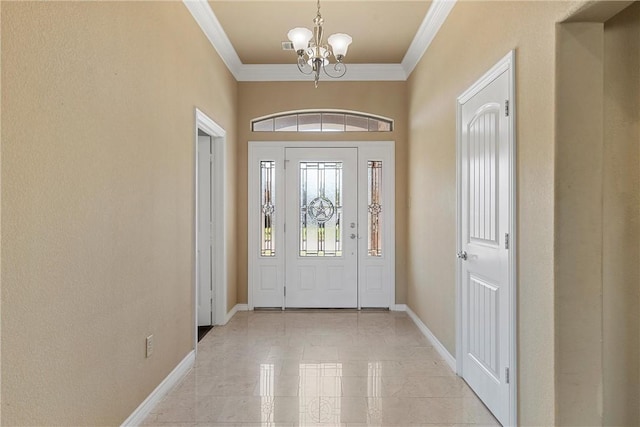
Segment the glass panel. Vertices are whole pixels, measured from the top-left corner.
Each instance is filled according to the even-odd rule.
[[[317,132],[321,131],[321,116],[318,112],[317,114],[302,114],[298,115],[298,131],[302,132],[307,131],[317,131]]]
[[[275,131],[288,131],[297,132],[297,115],[290,115],[288,116],[279,117],[275,118]]]
[[[365,117],[349,115],[346,115],[346,131],[368,131],[368,119]]]
[[[323,113],[322,116],[322,131],[324,132],[341,131],[345,131],[345,114],[335,114]]]
[[[264,131],[271,132],[275,129],[273,128],[274,124],[274,120],[272,119],[267,119],[261,121],[255,122],[254,121],[252,130],[255,131]]]
[[[382,232],[381,223],[382,201],[381,193],[382,185],[382,161],[368,161],[368,255],[375,257],[382,257]]]
[[[390,123],[381,120],[369,118],[369,131],[371,132],[390,131],[391,129]]]
[[[388,132],[392,131],[392,121],[381,118],[375,118],[362,113],[347,114],[335,111],[337,112],[312,112],[296,113],[280,116],[276,115],[256,121],[252,121],[252,131],[276,132],[343,132],[348,131],[381,132]]]
[[[260,218],[261,216],[261,256],[266,257],[271,257],[275,256],[275,238],[274,229],[275,223],[274,219],[275,209],[274,187],[275,169],[275,161],[260,161],[261,176],[260,181],[261,203]]]
[[[342,162],[300,162],[300,198],[299,255],[307,257],[342,256],[342,232],[341,227],[342,205]]]
[[[378,120],[378,128],[377,130],[381,132],[391,132],[392,130],[392,122],[382,121],[383,120]]]

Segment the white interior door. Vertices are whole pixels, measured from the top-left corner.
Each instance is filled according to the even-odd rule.
[[[285,241],[286,249],[286,272],[285,307],[357,308],[358,303],[357,262],[358,257],[357,168],[357,148],[287,148],[285,153],[286,175]]]
[[[509,72],[505,71],[461,105],[461,110],[460,197],[460,270],[462,309],[462,376],[502,424],[509,424],[509,408],[510,318],[510,285],[508,244],[510,225],[510,141],[508,110],[509,90]]]
[[[198,312],[198,326],[205,326],[212,325],[213,302],[212,269],[213,264],[212,237],[213,228],[212,219],[212,150],[211,137],[207,136],[198,136],[198,209],[197,216],[198,238],[198,251],[197,256],[198,266],[197,270]]]

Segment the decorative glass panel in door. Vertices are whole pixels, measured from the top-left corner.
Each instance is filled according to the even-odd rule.
[[[300,162],[300,220],[299,224],[300,244],[300,256],[342,256],[342,231],[340,222],[342,214],[342,162]]]
[[[272,257],[276,255],[275,248],[275,225],[274,217],[275,213],[275,187],[274,183],[275,165],[275,161],[260,161],[260,167],[261,171],[260,176],[260,192],[261,202],[260,207],[261,231],[260,240],[261,250],[260,255],[264,257]]]
[[[367,207],[368,215],[368,256],[378,257],[382,256],[382,222],[381,218],[382,208],[382,161],[368,161],[367,173],[368,203]]]
[[[357,199],[357,148],[286,148],[286,207],[285,211],[286,279],[285,307],[357,307]]]

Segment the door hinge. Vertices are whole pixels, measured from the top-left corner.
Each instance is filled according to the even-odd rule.
[[[507,116],[508,117],[510,112],[509,111],[509,100],[505,100],[505,116]]]
[[[286,286],[284,286],[284,295],[286,298]]]
[[[210,163],[212,164],[214,160],[214,158],[213,154],[210,154]]]
[[[510,372],[508,367],[506,367],[505,370],[505,380],[506,384],[509,384],[510,382]]]
[[[509,233],[505,233],[505,249],[509,249],[510,240],[509,237]]]

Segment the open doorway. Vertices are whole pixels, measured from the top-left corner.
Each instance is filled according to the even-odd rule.
[[[194,347],[214,325],[224,324],[226,317],[226,269],[224,243],[224,157],[225,131],[203,113],[196,109],[195,139],[195,216],[194,220],[195,242],[194,289],[195,299],[195,324]]]
[[[214,263],[213,256],[213,224],[212,193],[214,181],[213,176],[213,169],[212,136],[198,127],[197,158],[197,198],[198,202],[197,223],[198,244],[197,249],[197,299],[198,341],[200,341],[213,326],[214,306],[213,267]]]

